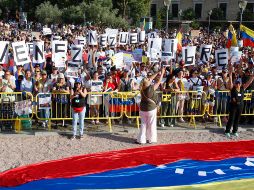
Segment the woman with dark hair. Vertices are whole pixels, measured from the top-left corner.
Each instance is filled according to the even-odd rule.
[[[154,74],[150,77],[148,78],[144,78],[141,84],[141,94],[140,111],[141,125],[139,134],[137,139],[137,143],[141,144],[145,144],[148,140],[149,143],[156,143],[157,141],[157,112],[157,95],[155,91],[159,87],[165,72],[165,67],[163,67],[161,76],[159,80],[154,84],[152,84],[152,82],[157,75],[158,73]]]
[[[240,119],[243,108],[244,92],[244,91],[248,86],[248,85],[252,83],[254,79],[254,75],[252,75],[246,84],[242,85],[242,83],[240,79],[236,80],[234,85],[232,89],[231,88],[230,106],[229,119],[227,123],[225,133],[226,137],[231,137],[230,132],[232,126],[233,124],[233,129],[232,134],[233,136],[238,137],[238,132],[237,134],[239,119]]]
[[[82,88],[81,84],[81,80],[78,78],[75,80],[74,87],[70,92],[70,96],[72,108],[72,116],[73,120],[72,121],[73,131],[73,135],[72,139],[75,139],[77,134],[77,123],[79,119],[80,136],[80,139],[83,139],[84,121],[86,110],[86,106],[85,97],[87,96],[87,92],[86,88]]]

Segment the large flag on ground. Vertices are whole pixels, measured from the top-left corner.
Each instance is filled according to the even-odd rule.
[[[166,189],[200,189],[204,190],[221,189],[226,190],[247,189],[253,189],[254,183],[254,141],[235,141],[231,142],[201,143],[172,144],[166,145],[149,146],[124,150],[84,155],[25,166],[0,173],[0,189],[11,189],[28,190],[41,189],[46,190],[59,189],[63,190],[78,189],[115,189],[138,188],[149,189],[159,187]]]
[[[241,36],[243,41],[243,46],[245,47],[247,46],[254,47],[254,31],[246,27],[247,26],[240,25]]]
[[[228,38],[226,46],[228,49],[232,46],[235,47],[237,47],[237,40],[236,33],[232,24],[229,26]]]

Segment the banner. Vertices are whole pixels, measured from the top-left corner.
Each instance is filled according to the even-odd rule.
[[[74,41],[74,44],[77,45],[84,45],[82,46],[86,45],[87,41],[86,43],[86,38],[82,36],[77,37]]]
[[[83,45],[72,45],[71,48],[71,61],[72,63],[82,65],[83,58],[82,54],[83,56],[82,52],[83,54]]]
[[[126,45],[128,42],[128,37],[129,33],[127,32],[120,32],[119,39],[119,45]]]
[[[140,31],[138,37],[139,44],[141,44],[145,43],[145,31]]]
[[[15,60],[16,65],[23,65],[27,63],[30,63],[31,61],[30,57],[28,53],[27,47],[25,43],[25,41],[19,41],[21,42],[16,42],[12,43],[14,58],[14,62]]]
[[[56,57],[58,57],[58,62],[59,60],[60,57],[64,58],[64,61],[68,60],[67,59],[66,52],[67,54],[67,41],[53,41],[52,44],[52,61],[55,62],[56,62]]]
[[[212,45],[208,45],[202,44],[200,48],[200,56],[201,54],[200,59],[202,61],[207,62],[209,61],[212,49]]]
[[[92,31],[91,29],[88,33],[88,45],[97,45],[97,31]]]
[[[111,58],[113,62],[113,63],[116,67],[117,68],[123,69],[121,68],[125,67],[125,65],[123,59],[123,52],[121,52],[116,54]]]
[[[9,45],[9,41],[0,41],[0,64],[7,64],[8,62]]]
[[[218,49],[220,50],[216,50],[215,53],[216,65],[220,67],[226,66],[228,63],[228,49]]]
[[[117,42],[117,35],[113,34],[111,34],[110,36],[109,34],[107,41],[108,39],[108,46],[111,47],[115,47]]]
[[[107,47],[107,34],[102,34],[100,35],[100,39],[99,46],[102,47]]]
[[[129,44],[137,44],[138,42],[138,33],[129,33]]]
[[[196,50],[196,46],[186,46],[188,47],[183,47],[182,50],[182,55],[184,56],[182,56],[186,66],[195,65],[195,58]]]
[[[41,63],[45,62],[44,47],[44,41],[39,41],[41,42],[34,42],[33,45],[33,63]]]

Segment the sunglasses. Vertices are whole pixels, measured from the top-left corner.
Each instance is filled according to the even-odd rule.
[[[36,71],[36,73],[40,73],[40,71]]]

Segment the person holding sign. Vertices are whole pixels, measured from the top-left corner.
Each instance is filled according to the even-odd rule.
[[[148,78],[144,78],[141,84],[141,94],[140,111],[141,125],[140,129],[136,143],[140,144],[144,144],[148,141],[150,143],[156,143],[157,141],[157,127],[156,129],[157,123],[157,95],[155,91],[157,90],[160,85],[160,84],[167,68],[163,67],[161,75],[159,80],[155,82],[152,86],[152,81],[154,80],[158,73],[153,74],[152,76]]]
[[[80,139],[83,139],[84,124],[84,120],[86,111],[86,106],[85,97],[87,96],[87,92],[86,88],[82,88],[81,83],[81,81],[78,77],[75,81],[74,85],[74,89],[73,87],[70,92],[70,96],[72,108],[72,116],[73,120],[72,121],[73,131],[73,135],[72,139],[76,139],[77,133],[77,124],[79,118],[80,137]]]

